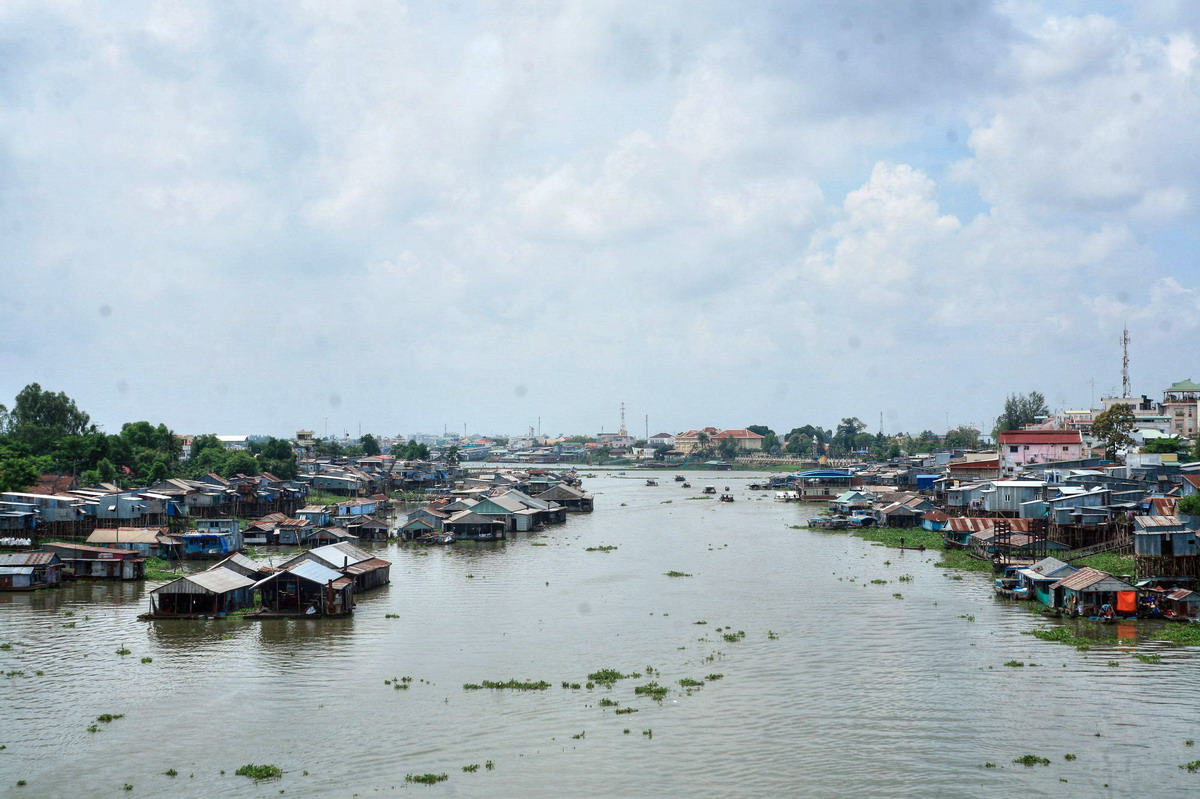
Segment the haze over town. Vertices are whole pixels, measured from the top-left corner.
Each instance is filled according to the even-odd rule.
[[[717,427],[825,425],[853,415],[888,432],[991,425],[1009,392],[1042,391],[1053,409],[1084,407],[1120,386],[1120,330],[1129,325],[1133,393],[1156,395],[1175,381],[1200,376],[1184,347],[1200,323],[1196,285],[1200,14],[1193,3],[1012,2],[938,3],[267,4],[9,3],[0,8],[0,149],[1,403],[32,382],[69,395],[111,433],[133,418],[165,423],[175,431],[272,434],[442,431],[571,433],[617,429],[621,401],[635,433]]]

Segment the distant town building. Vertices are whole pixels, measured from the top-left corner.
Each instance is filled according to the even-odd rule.
[[[1081,457],[1083,447],[1081,433],[1076,430],[1034,429],[1036,430],[1016,430],[1004,431],[999,434],[999,448],[1002,473],[1007,475],[1016,472],[1021,465],[1063,460],[1073,460]]]
[[[1175,436],[1190,438],[1196,435],[1197,427],[1197,407],[1200,400],[1200,386],[1188,378],[1170,385],[1163,393],[1162,414],[1168,417],[1170,424],[1170,433]]]

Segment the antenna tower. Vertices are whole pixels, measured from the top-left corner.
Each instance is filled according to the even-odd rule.
[[[620,423],[619,434],[622,436],[627,436],[627,431],[625,419],[625,406],[624,402],[621,402],[620,407]]]
[[[1126,324],[1124,328],[1121,340],[1123,353],[1122,362],[1122,397],[1127,398],[1131,396],[1131,384],[1129,374],[1129,332]]]

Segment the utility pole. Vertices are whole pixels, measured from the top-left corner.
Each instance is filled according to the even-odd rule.
[[[1129,353],[1128,351],[1130,338],[1127,323],[1124,328],[1121,340],[1123,352],[1122,363],[1122,397],[1127,398],[1131,396],[1131,383],[1129,375]]]

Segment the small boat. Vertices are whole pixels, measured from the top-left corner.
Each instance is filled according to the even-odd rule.
[[[704,487],[703,492],[705,494],[716,494],[716,490],[715,486],[710,485]]]
[[[691,486],[690,482],[683,482],[681,487],[686,488],[691,488]]]
[[[686,478],[682,475],[675,475],[674,480],[676,482],[684,482]]]
[[[657,480],[651,479],[647,479],[645,483],[646,486],[658,486],[658,484]]]
[[[736,500],[733,495],[728,493],[724,493],[719,497],[719,501],[724,502],[732,502]]]

